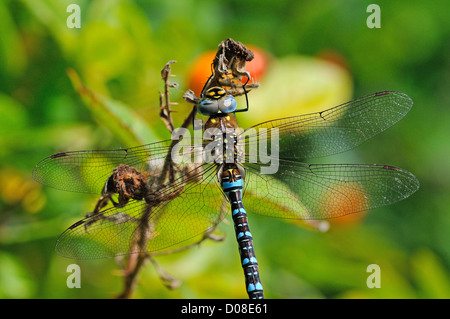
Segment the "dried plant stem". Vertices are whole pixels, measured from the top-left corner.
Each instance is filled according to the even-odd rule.
[[[169,88],[171,87],[178,88],[178,84],[169,81],[169,78],[175,76],[170,74],[171,68],[169,66],[177,61],[169,61],[164,67],[161,71],[161,75],[164,82],[164,93],[160,93],[160,116],[170,133],[172,133],[175,127],[174,126],[171,114],[172,111],[170,107],[171,105],[175,105],[178,103],[170,103],[170,95]]]
[[[128,256],[126,264],[123,270],[124,274],[124,289],[121,294],[116,297],[119,299],[126,299],[130,298],[135,288],[137,275],[147,259],[148,255],[143,253],[144,254],[132,254]]]
[[[180,283],[172,276],[163,270],[163,269],[150,254],[146,252],[148,238],[147,234],[150,233],[151,226],[148,220],[145,216],[150,216],[151,207],[149,204],[141,220],[140,225],[136,230],[136,236],[137,240],[131,249],[142,253],[130,254],[123,267],[124,281],[124,288],[121,294],[116,298],[130,298],[135,288],[138,273],[145,264],[147,259],[151,261],[163,283],[167,288],[172,289],[178,287]],[[170,103],[170,95],[169,88],[177,88],[178,85],[169,81],[171,68],[170,65],[176,61],[169,61],[161,71],[161,75],[164,82],[164,93],[160,93],[160,116],[170,133],[175,129],[171,115],[172,111],[170,106],[178,103]],[[165,160],[163,170],[166,174],[161,174],[160,184],[163,185],[166,179],[172,180],[174,170],[170,155],[169,151]],[[195,113],[195,107],[184,121],[181,127],[185,128],[189,127],[193,120]],[[204,236],[199,242],[192,245],[197,245],[208,237]],[[185,250],[192,246],[188,246],[176,251]],[[174,251],[165,253],[168,254]]]

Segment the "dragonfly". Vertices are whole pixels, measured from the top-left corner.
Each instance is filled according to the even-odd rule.
[[[69,227],[57,240],[56,251],[62,256],[79,259],[103,258],[142,252],[157,252],[188,245],[216,227],[224,217],[224,208],[231,211],[248,297],[254,299],[263,299],[264,294],[252,236],[248,223],[247,211],[265,216],[286,219],[323,220],[365,211],[397,202],[407,198],[419,189],[419,181],[412,173],[391,165],[365,164],[309,164],[305,160],[336,154],[350,150],[394,125],[408,113],[414,101],[404,93],[392,91],[377,92],[320,112],[267,121],[239,131],[235,113],[238,109],[236,100],[221,87],[206,87],[196,105],[198,112],[209,117],[202,130],[213,132],[207,137],[184,137],[175,143],[174,139],[123,149],[61,152],[50,156],[38,163],[33,172],[34,179],[46,185],[65,191],[102,194],[93,212]],[[109,201],[113,207],[104,208]],[[178,159],[174,161],[174,154],[178,154]],[[192,160],[197,155],[201,160]]]

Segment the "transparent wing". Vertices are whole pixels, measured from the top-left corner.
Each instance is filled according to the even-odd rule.
[[[415,176],[409,172],[402,169],[387,165],[355,164],[308,164],[281,160],[278,172],[272,175],[261,175],[259,171],[260,166],[256,164],[246,164],[245,190],[244,205],[250,211],[271,217],[301,219],[325,219],[337,217],[395,203],[408,197],[419,189],[419,183]]]
[[[62,190],[75,192],[99,194],[108,178],[116,167],[122,164],[134,167],[140,172],[148,172],[150,176],[159,176],[165,168],[164,167],[169,153],[177,147],[182,150],[183,154],[178,156],[178,162],[183,162],[184,160],[193,161],[191,158],[194,154],[194,145],[202,142],[202,138],[192,138],[188,137],[181,140],[167,140],[135,147],[129,148],[109,150],[93,150],[62,152],[49,156],[36,165],[33,171],[33,176],[35,180],[45,185]],[[175,165],[171,157],[167,160],[171,165]]]
[[[123,164],[135,167],[139,171],[147,171],[151,170],[150,155],[154,164],[165,158],[170,148],[171,140],[158,142],[131,148],[108,150],[93,150],[64,152],[55,154],[46,158],[36,165],[33,171],[33,176],[35,180],[45,185],[62,190],[76,192],[99,194],[102,189],[104,184],[113,171],[119,164]]]
[[[413,101],[404,93],[388,91],[384,91],[365,96],[321,112],[278,119],[262,123],[249,128],[240,135],[240,139],[245,142],[248,148],[255,146],[262,140],[266,139],[269,152],[273,149],[278,139],[271,141],[272,137],[278,132],[279,138],[279,159],[301,159],[322,157],[346,151],[351,149],[381,132],[393,125],[406,115],[413,105]],[[252,155],[248,150],[247,155]]]
[[[205,164],[191,169],[188,180],[181,178],[168,186],[161,189],[145,201],[131,201],[123,208],[114,207],[105,210],[94,216],[83,219],[68,228],[60,237],[57,242],[56,249],[60,255],[71,258],[85,259],[109,257],[145,251],[158,251],[177,248],[188,245],[200,240],[204,233],[216,226],[222,219],[222,207],[226,199],[217,183],[217,167],[213,164]]]

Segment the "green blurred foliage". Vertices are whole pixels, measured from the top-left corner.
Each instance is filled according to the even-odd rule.
[[[254,101],[250,92],[250,112],[242,115],[242,123],[252,123],[258,110],[270,119],[281,113],[310,113],[312,106],[326,108],[350,98],[382,90],[399,90],[410,95],[416,103],[409,115],[396,126],[351,152],[325,159],[329,162],[389,163],[412,171],[421,182],[421,189],[410,198],[393,206],[375,210],[359,221],[347,224],[331,224],[331,229],[325,233],[278,220],[249,215],[266,296],[270,298],[449,298],[450,163],[449,132],[450,26],[448,1],[425,2],[416,0],[407,2],[377,1],[381,8],[381,29],[369,29],[366,25],[368,1],[246,1],[164,0],[142,1],[8,0],[0,4],[0,298],[110,298],[120,293],[123,283],[114,260],[74,261],[57,256],[53,249],[56,238],[65,228],[94,207],[96,197],[44,188],[31,179],[31,170],[43,158],[58,151],[126,147],[168,138],[169,134],[159,116],[159,92],[163,87],[159,72],[168,60],[178,60],[172,68],[181,89],[172,91],[175,124],[179,125],[192,108],[182,100],[193,59],[202,52],[216,48],[227,37],[262,48],[273,58],[269,77],[262,80]],[[178,289],[170,291],[162,285],[155,270],[150,264],[142,270],[134,298],[247,298],[232,228],[229,218],[218,230],[226,238],[224,242],[205,242],[199,247],[180,253],[157,258],[164,269],[183,282]],[[66,288],[66,267],[75,261],[82,269],[82,289]],[[81,29],[68,29],[66,6],[75,2],[81,6]],[[381,266],[381,289],[366,288],[367,268],[371,263]],[[325,66],[319,57],[327,52],[339,58],[339,71],[333,62]],[[80,89],[84,85],[96,98]]]

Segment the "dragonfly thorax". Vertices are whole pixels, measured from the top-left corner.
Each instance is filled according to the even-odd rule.
[[[225,113],[220,113],[210,116],[210,117],[206,122],[204,126],[204,130],[219,130],[223,133],[226,133],[230,131],[234,131],[238,128],[238,124],[235,118],[235,117]]]
[[[204,139],[207,141],[205,147],[205,153],[207,157],[207,162],[226,163],[240,163],[242,160],[242,153],[238,146],[239,136],[238,132],[239,128],[235,117],[228,114],[221,113],[215,116],[211,116],[205,124]]]

